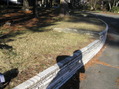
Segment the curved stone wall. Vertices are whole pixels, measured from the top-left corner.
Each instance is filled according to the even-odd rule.
[[[98,53],[105,43],[107,35],[108,27],[108,25],[104,22],[106,25],[106,29],[103,31],[99,33],[99,39],[94,41],[95,42],[90,43],[89,45],[85,47],[80,50],[76,51],[75,53],[68,57],[63,60],[64,61],[59,62],[56,64],[50,67],[42,72],[41,72],[37,75],[26,81],[19,85],[14,88],[15,89],[58,89],[60,87],[72,77],[78,70],[90,60]]]

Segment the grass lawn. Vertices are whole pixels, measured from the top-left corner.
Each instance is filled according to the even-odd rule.
[[[47,67],[47,66],[55,63],[55,60],[58,55],[68,55],[72,54],[72,52],[80,48],[85,46],[88,42],[89,41],[89,37],[82,34],[70,33],[65,33],[61,32],[61,33],[53,31],[45,31],[47,32],[43,32],[35,33],[29,32],[16,36],[15,38],[13,37],[10,38],[11,41],[10,41],[5,44],[12,48],[8,48],[8,49],[3,47],[3,49],[0,49],[0,62],[1,60],[0,67],[1,71],[7,71],[8,69],[15,68],[19,68],[19,71],[23,71],[23,70],[28,68],[29,67],[35,67],[35,65],[39,65],[39,66],[43,67],[42,70]],[[66,53],[61,53],[64,51],[66,51]],[[43,61],[43,65],[42,63]]]
[[[79,14],[82,16],[77,16],[65,17],[64,19],[53,17],[52,19],[54,20],[55,18],[55,22],[48,26],[43,27],[39,27],[35,28],[36,33],[32,31],[27,28],[24,27],[23,29],[27,29],[25,30],[15,31],[11,33],[5,38],[0,40],[4,40],[0,42],[0,71],[3,73],[11,69],[17,68],[19,71],[19,75],[13,80],[11,82],[9,86],[11,87],[15,86],[19,84],[40,72],[54,64],[57,63],[56,60],[57,57],[63,55],[70,55],[76,50],[78,50],[87,45],[95,39],[92,39],[90,35],[82,34],[59,32],[53,30],[53,28],[75,28],[79,30],[87,30],[96,31],[98,32],[104,30],[105,26],[105,25],[94,17],[85,17],[83,13],[83,15]],[[3,31],[3,27],[1,27],[1,37],[3,33],[8,33],[5,31],[9,30],[7,27],[7,29]]]
[[[81,15],[79,16],[80,15],[76,16],[66,17],[62,20],[54,23],[53,25],[49,26],[47,26],[47,29],[62,28],[63,29],[68,28],[73,29],[71,28],[75,29],[87,31],[95,31],[99,32],[105,29],[105,24],[103,24],[100,20],[96,20],[98,19],[93,16],[89,17],[91,15],[85,14],[83,14],[77,13]]]

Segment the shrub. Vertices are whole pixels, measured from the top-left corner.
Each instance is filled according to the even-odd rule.
[[[118,13],[119,13],[119,7],[112,7],[111,12]]]

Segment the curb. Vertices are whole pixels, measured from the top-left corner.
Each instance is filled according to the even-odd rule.
[[[76,51],[73,55],[66,58],[60,62],[59,62],[56,64],[50,67],[42,72],[41,72],[35,76],[26,81],[12,89],[58,89],[72,77],[77,71],[91,59],[99,52],[105,43],[107,36],[108,27],[107,23],[106,23],[103,21],[105,23],[106,27],[107,28],[103,31],[99,33],[99,39],[94,41],[95,42],[90,43],[89,45],[85,47],[80,50]]]

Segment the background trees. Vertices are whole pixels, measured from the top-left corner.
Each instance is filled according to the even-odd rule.
[[[34,16],[35,15],[37,17],[38,17],[38,13],[42,12],[40,10],[44,9],[48,9],[54,7],[52,8],[56,7],[54,8],[58,7],[57,8],[59,7],[60,8],[56,10],[58,10],[60,14],[64,15],[68,15],[69,13],[69,9],[72,10],[70,9],[86,10],[99,10],[116,12],[118,13],[119,11],[119,0],[18,0],[23,4],[19,4],[22,6],[22,10],[26,11],[31,10],[32,10]],[[7,0],[2,0],[0,3],[0,5],[1,3],[0,8],[6,8],[6,6],[12,4],[8,2],[5,1]]]
[[[119,0],[87,0],[87,3],[88,1],[90,8],[91,6],[91,10],[101,9],[101,10],[105,9],[109,11],[112,11],[110,10],[114,7],[119,7]]]
[[[68,15],[69,13],[69,11],[68,0],[67,1],[65,0],[61,0],[60,3],[60,14],[63,15]]]

